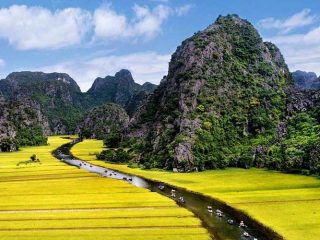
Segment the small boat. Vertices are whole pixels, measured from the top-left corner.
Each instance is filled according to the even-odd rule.
[[[223,214],[221,212],[217,212],[216,215],[219,217],[223,217]]]
[[[216,211],[216,215],[219,217],[222,217],[223,216],[223,212],[221,210],[217,209]]]
[[[127,180],[127,178],[125,177],[123,177],[123,180]]]
[[[228,219],[227,222],[229,225],[233,225],[234,223],[235,222],[231,219]]]
[[[165,187],[163,184],[160,184],[158,187],[160,191],[164,191]]]
[[[250,237],[249,233],[245,232],[244,231],[243,236],[247,238]]]
[[[213,213],[213,209],[212,206],[207,206],[208,211],[209,213]]]
[[[132,181],[132,178],[129,178],[129,181]]]
[[[171,197],[175,198],[176,196],[176,190],[172,189],[171,192]]]
[[[185,198],[181,196],[180,198],[179,196],[179,202],[182,203],[186,203],[185,199],[183,199]]]
[[[109,171],[107,170],[103,171],[106,173]]]

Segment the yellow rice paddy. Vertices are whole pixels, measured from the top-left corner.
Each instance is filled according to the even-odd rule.
[[[24,148],[17,152],[9,153],[0,153],[0,239],[7,240],[19,239],[24,240],[60,240],[111,239],[123,240],[156,239],[197,239],[201,240],[210,239],[208,232],[201,225],[200,221],[191,212],[177,206],[175,202],[165,197],[142,188],[135,187],[125,182],[101,177],[97,175],[60,162],[51,155],[52,151],[61,145],[71,140],[60,137],[50,137],[48,146]],[[35,163],[17,166],[18,162],[28,160],[32,154],[36,154],[42,164]]]
[[[96,160],[94,153],[100,152],[103,148],[103,141],[93,140],[86,140],[72,147],[73,154],[82,159],[90,162],[94,164],[160,181],[161,181],[207,195],[220,200],[237,209],[241,210],[254,218],[258,221],[274,230],[286,239],[293,240],[299,240],[303,239],[314,240],[320,239],[320,179],[316,177],[287,174],[261,169],[235,169],[217,170],[194,173],[175,173],[156,170],[151,171],[134,168],[130,168],[125,165],[119,165],[107,163]]]

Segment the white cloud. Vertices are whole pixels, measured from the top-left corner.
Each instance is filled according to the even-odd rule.
[[[105,8],[100,8],[95,10],[94,15],[95,37],[100,38],[116,38],[120,36],[122,36],[126,34],[127,25],[127,21],[126,16],[117,14],[117,13],[112,10],[108,7],[103,7]]]
[[[291,71],[299,70],[312,71],[316,72],[320,75],[320,25],[319,27],[312,29],[304,34],[294,34],[275,36],[266,40],[273,42],[278,45],[284,55],[289,66]]]
[[[163,5],[159,5],[153,9],[151,11],[148,7],[144,6],[135,5],[134,8],[133,7],[136,17],[136,19],[132,27],[132,35],[144,35],[149,38],[151,38],[158,34],[161,30],[161,26],[164,21],[168,18],[170,13],[171,13],[171,9],[170,8]]]
[[[141,52],[127,55],[115,55],[102,57],[98,57],[82,61],[69,61],[50,66],[34,69],[46,72],[66,72],[77,81],[82,90],[85,91],[90,88],[95,78],[100,77],[104,77],[108,75],[113,75],[121,69],[129,69],[134,77],[135,81],[141,84],[148,81],[157,84],[159,83],[163,76],[167,74],[168,67],[168,63],[170,59],[170,55],[161,55],[154,52]]]
[[[149,39],[154,37],[161,32],[161,28],[164,21],[167,20],[172,10],[168,7],[163,5],[159,5],[152,9],[146,6],[142,6],[135,4],[133,8],[134,14],[134,19],[128,20],[126,16],[118,13],[112,10],[110,6],[100,8],[95,10],[94,15],[95,36],[93,37],[96,39],[116,39],[138,37],[145,37]]]
[[[163,23],[172,15],[182,16],[188,12],[192,6],[188,5],[181,6],[180,8],[174,9],[160,3],[153,8],[135,4],[132,9],[133,13],[132,17],[123,14],[112,9],[110,4],[104,5],[96,9],[92,12],[78,8],[70,8],[60,9],[53,11],[43,7],[20,5],[13,5],[7,8],[0,8],[0,38],[7,40],[9,44],[20,50],[41,49],[55,49],[88,43],[90,38],[95,41],[100,41],[131,40],[135,41],[139,39],[148,40],[153,38],[162,32]]]
[[[61,10],[57,10],[53,12],[45,8],[39,7],[30,7],[23,5],[14,5],[7,8],[0,8],[0,38],[6,39],[10,44],[22,50],[52,48],[52,49],[64,47],[82,43],[81,42],[82,38],[89,28],[90,18],[90,13],[84,10],[77,8],[68,8]]]
[[[5,67],[6,63],[5,60],[1,59],[0,60],[0,68],[1,68]]]
[[[176,8],[175,10],[178,16],[183,16],[187,14],[187,13],[195,6],[191,4],[187,4]]]
[[[294,29],[310,25],[314,23],[316,19],[316,15],[310,15],[311,10],[309,9],[305,9],[300,12],[295,14],[287,19],[283,20],[276,19],[272,17],[270,18],[263,19],[259,21],[258,25],[260,28],[269,29],[274,29],[281,30],[282,33],[287,33]]]

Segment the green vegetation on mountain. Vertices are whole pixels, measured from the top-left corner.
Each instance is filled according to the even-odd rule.
[[[38,111],[34,105],[26,102],[20,102],[6,101],[3,97],[0,100],[0,151],[12,151],[16,150],[21,146],[31,145],[32,146],[38,145],[42,145],[46,144],[47,140],[45,134],[48,129],[47,124],[48,124],[44,116]]]
[[[108,103],[101,106],[93,108],[92,110],[87,113],[85,118],[80,128],[80,136],[83,138],[93,138],[102,139],[106,138],[109,134],[112,136],[122,131],[122,129],[126,128],[129,122],[129,117],[124,109],[119,105],[112,103]],[[111,141],[114,145],[116,143],[116,139],[112,138]]]
[[[134,148],[138,156],[140,163],[153,167],[186,171],[222,168],[233,166],[248,168],[253,166],[258,167],[267,167],[278,170],[291,171],[305,169],[304,173],[318,173],[318,161],[313,156],[317,153],[319,139],[318,130],[318,122],[311,114],[317,94],[313,92],[304,92],[294,87],[292,78],[284,59],[279,50],[273,43],[265,42],[251,24],[235,15],[229,15],[225,17],[219,17],[214,24],[184,41],[173,55],[170,63],[168,76],[163,79],[160,85],[133,117],[127,130],[125,143]]]
[[[97,78],[94,82],[91,88],[88,90],[87,95],[90,105],[95,106],[110,102],[118,104],[125,108],[128,114],[131,115],[133,114],[146,96],[148,94],[153,92],[156,87],[156,85],[147,82],[141,85],[135,82],[129,70],[122,69],[113,76],[107,76],[104,78]]]
[[[302,89],[312,89],[319,90],[320,88],[320,77],[318,78],[315,72],[306,72],[298,70],[298,71],[293,72],[292,75],[296,86],[297,86]]]
[[[59,73],[25,72],[15,72],[10,74],[4,79],[0,81],[0,90],[3,111],[7,114],[2,114],[0,128],[3,129],[0,133],[0,140],[3,146],[1,149],[6,150],[14,150],[20,145],[42,145],[46,140],[46,136],[54,134],[58,134],[75,133],[82,123],[83,119],[88,120],[86,116],[87,112],[93,108],[104,104],[108,102],[114,102],[123,106],[129,114],[133,114],[146,96],[153,91],[156,85],[150,83],[146,83],[142,85],[135,83],[129,70],[122,70],[113,77],[108,76],[104,79],[97,79],[90,90],[86,93],[82,93],[76,82],[67,74]],[[98,127],[102,127],[99,139],[105,133],[102,125],[91,124],[90,127],[95,126],[95,129],[85,129],[92,138],[93,132],[97,133],[99,131]],[[104,112],[100,112],[105,108],[102,106],[99,114],[103,119]],[[122,128],[128,124],[120,123]],[[89,118],[94,114],[90,111]],[[123,109],[122,115],[126,115]],[[125,116],[126,122],[129,117]]]
[[[81,98],[82,94],[76,82],[66,74],[56,73],[47,74],[40,72],[16,72],[10,74],[7,78],[0,81],[0,88],[5,98],[14,101],[24,102],[26,101],[30,102],[30,105],[35,104],[39,105],[39,110],[48,120],[51,134],[73,133],[79,120],[83,115],[82,99]]]

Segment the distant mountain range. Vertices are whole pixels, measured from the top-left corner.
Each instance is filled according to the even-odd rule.
[[[312,72],[306,72],[298,70],[298,71],[293,72],[292,75],[293,78],[296,86],[302,89],[311,89],[315,90],[320,89],[320,77],[317,77],[316,73]]]
[[[93,108],[106,103],[115,103],[121,105],[131,116],[144,98],[156,88],[156,84],[146,83],[142,85],[135,83],[129,70],[121,70],[114,76],[108,76],[104,78],[97,78],[90,89],[83,94],[76,82],[68,75],[64,73],[20,72],[15,72],[10,74],[4,79],[0,81],[0,93],[3,112],[9,114],[3,114],[0,118],[0,139],[15,138],[17,134],[30,126],[39,126],[43,135],[74,133],[82,120],[86,112]],[[3,127],[8,125],[12,127]],[[21,120],[28,119],[28,121]]]

